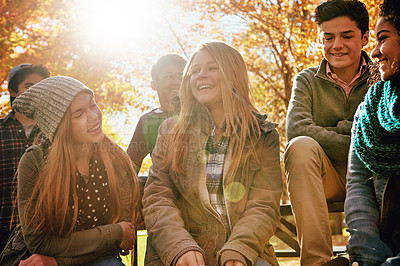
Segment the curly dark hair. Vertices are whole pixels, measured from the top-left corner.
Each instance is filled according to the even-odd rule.
[[[324,22],[329,21],[338,17],[349,17],[351,20],[356,22],[357,26],[361,31],[362,37],[369,29],[369,16],[365,4],[357,0],[330,0],[319,5],[315,8],[316,20],[318,27]]]
[[[379,17],[383,17],[389,22],[393,24],[397,30],[399,35],[400,35],[400,1],[398,0],[384,0],[384,1],[380,6],[380,8]]]

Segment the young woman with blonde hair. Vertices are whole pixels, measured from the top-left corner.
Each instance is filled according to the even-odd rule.
[[[102,130],[102,114],[94,100],[93,92],[82,83],[72,78],[59,76],[46,79],[33,86],[14,101],[13,109],[35,120],[42,131],[49,139],[43,143],[30,148],[21,159],[18,170],[18,209],[24,238],[29,251],[32,255],[26,260],[21,261],[20,265],[29,265],[40,261],[48,265],[124,265],[116,258],[121,254],[126,255],[133,246],[135,232],[134,228],[135,210],[137,204],[138,188],[136,177],[129,158],[126,153],[105,135]]]
[[[249,80],[245,63],[239,52],[227,44],[220,42],[210,42],[202,45],[191,57],[185,69],[180,91],[181,111],[179,117],[166,120],[160,127],[158,140],[153,155],[153,164],[150,171],[143,198],[145,220],[149,235],[145,261],[146,265],[255,265],[276,265],[277,261],[272,247],[269,242],[279,221],[279,203],[282,190],[282,180],[279,156],[279,137],[275,129],[276,125],[266,120],[266,116],[259,113],[252,103]]]

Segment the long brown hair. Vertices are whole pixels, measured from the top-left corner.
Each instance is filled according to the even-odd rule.
[[[255,157],[254,145],[258,142],[261,133],[258,121],[254,114],[260,114],[252,102],[252,95],[246,65],[242,56],[236,49],[222,42],[209,42],[201,45],[199,49],[193,54],[185,68],[182,82],[180,90],[180,96],[182,103],[181,110],[176,124],[169,135],[167,136],[166,143],[169,147],[173,147],[168,154],[165,161],[166,164],[171,164],[173,171],[179,174],[184,174],[184,159],[188,153],[187,149],[189,140],[187,132],[190,132],[190,127],[199,116],[199,112],[205,108],[194,98],[190,85],[190,77],[194,58],[200,50],[207,50],[213,56],[219,67],[221,82],[222,102],[224,110],[227,131],[230,137],[230,143],[233,147],[232,161],[228,170],[227,175],[234,175],[240,163],[246,145],[246,141],[249,141],[251,151]]]
[[[24,217],[30,227],[34,228],[35,233],[41,231],[52,234],[63,236],[71,234],[74,230],[77,220],[78,208],[74,208],[73,213],[69,205],[71,192],[74,206],[78,206],[78,200],[76,188],[77,181],[76,174],[76,166],[75,149],[74,144],[71,140],[71,116],[70,109],[68,109],[58,127],[52,143],[38,169],[38,176],[36,184],[24,211]],[[136,215],[135,211],[138,203],[138,184],[135,171],[127,154],[116,144],[105,135],[103,140],[97,144],[96,150],[104,164],[107,171],[112,210],[112,215],[110,223],[115,223],[120,218],[120,201],[118,187],[118,176],[122,174],[126,174],[132,177],[133,189],[131,196],[131,222],[135,224]]]

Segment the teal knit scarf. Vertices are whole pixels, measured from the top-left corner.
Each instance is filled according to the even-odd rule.
[[[384,82],[380,81],[370,88],[365,97],[364,103],[360,112],[359,118],[356,129],[354,139],[354,147],[357,155],[370,171],[378,174],[388,176],[400,176],[400,89],[399,82],[391,82],[393,81]]]

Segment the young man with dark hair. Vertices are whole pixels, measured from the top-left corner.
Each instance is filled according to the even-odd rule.
[[[31,146],[40,131],[34,122],[19,112],[11,111],[8,115],[0,120],[0,192],[0,250],[3,249],[10,235],[10,222],[12,218],[13,200],[12,194],[17,182],[14,177],[20,159],[27,147]],[[17,97],[27,90],[33,85],[51,75],[45,66],[28,64],[21,64],[11,69],[8,78],[8,89],[10,96],[10,104]],[[11,227],[15,226],[14,222]]]
[[[171,114],[173,107],[171,99],[178,94],[182,75],[186,60],[177,54],[166,54],[158,59],[158,60],[151,70],[151,87],[157,92],[160,104],[160,106],[141,116],[138,123],[128,148],[127,152],[134,164],[137,172],[139,172],[143,160],[149,153],[151,154],[155,146],[158,133],[158,129],[162,122]]]
[[[364,4],[356,0],[332,0],[323,3],[316,7],[316,20],[319,28],[324,58],[319,66],[309,68],[302,71],[295,77],[287,117],[287,137],[289,142],[284,153],[285,171],[288,183],[288,189],[296,224],[301,251],[301,265],[321,265],[330,260],[333,255],[332,248],[332,242],[327,203],[345,201],[347,160],[353,116],[368,89],[367,82],[369,75],[368,64],[371,63],[368,55],[361,49],[367,44],[369,37],[368,25],[369,21],[368,13]]]

